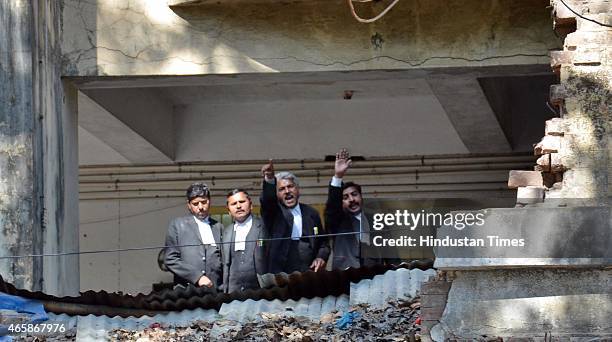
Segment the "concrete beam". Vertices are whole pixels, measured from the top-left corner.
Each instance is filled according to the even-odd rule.
[[[450,77],[441,74],[429,76],[428,81],[430,86],[468,150],[473,153],[481,153],[497,151],[511,152],[512,148],[503,131],[477,80],[474,76]]]
[[[98,138],[132,163],[163,162],[172,161],[174,154],[174,134],[172,118],[169,104],[164,103],[160,100],[151,98],[150,93],[143,96],[133,96],[142,91],[137,89],[123,89],[119,91],[105,90],[88,91],[98,98],[104,99],[105,106],[111,109],[112,113],[100,105],[89,96],[82,92],[79,93],[79,126]],[[110,99],[111,95],[114,99]]]

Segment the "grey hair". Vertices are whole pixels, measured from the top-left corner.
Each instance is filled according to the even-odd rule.
[[[297,177],[292,173],[287,171],[283,171],[275,174],[276,181],[278,182],[281,180],[290,180],[297,186],[299,186],[299,181]]]

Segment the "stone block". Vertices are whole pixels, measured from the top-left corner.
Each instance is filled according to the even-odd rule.
[[[534,186],[520,187],[517,190],[517,204],[527,205],[530,204],[540,203],[544,201],[545,188],[543,185],[538,187]]]
[[[542,186],[543,182],[541,172],[535,171],[531,171],[511,170],[509,173],[508,187],[511,189],[515,189],[519,187],[532,186]]]
[[[534,148],[534,155],[540,155],[550,153],[555,153],[559,152],[561,145],[561,137],[557,136],[549,135],[545,135],[542,139]]]
[[[560,118],[552,118],[554,119],[547,120],[545,126],[545,134],[548,135],[552,135],[563,136],[564,133],[566,129],[564,120]],[[552,88],[556,85],[552,85],[554,86],[551,86],[551,91],[552,93]]]

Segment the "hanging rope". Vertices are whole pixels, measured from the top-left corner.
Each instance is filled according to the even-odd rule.
[[[362,3],[371,2],[374,0],[347,0],[351,13],[356,20],[362,23],[371,23],[376,21],[381,18],[392,8],[399,2],[399,0],[395,0],[381,12],[381,13],[374,17],[369,19],[364,19],[359,16],[356,12],[354,7],[353,2],[357,2]]]

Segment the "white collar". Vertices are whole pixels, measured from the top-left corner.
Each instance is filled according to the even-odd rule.
[[[234,225],[234,229],[235,231],[239,229],[237,228],[245,228],[245,227],[249,230],[252,225],[253,220],[252,215],[249,215],[249,216],[246,220],[241,223],[239,222],[235,222]]]
[[[297,204],[296,205],[296,206],[290,209],[291,213],[295,216],[301,215],[301,211],[299,203]]]
[[[197,221],[195,222],[200,222],[205,223],[210,225],[210,217],[209,215],[207,216],[203,219],[201,219],[196,216],[192,214],[194,218]]]

